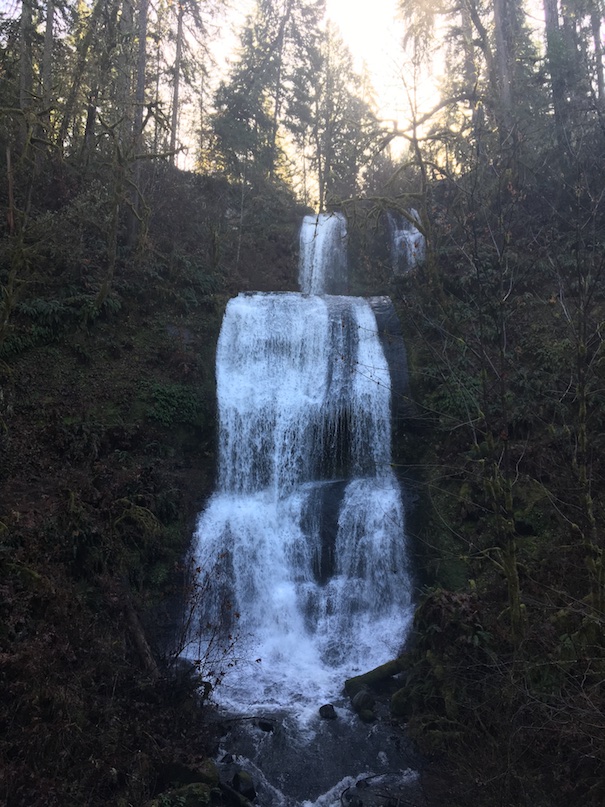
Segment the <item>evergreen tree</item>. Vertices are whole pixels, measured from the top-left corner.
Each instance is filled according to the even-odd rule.
[[[283,162],[284,156],[280,141],[280,128],[287,115],[291,121],[296,114],[296,103],[291,100],[293,89],[302,74],[312,74],[315,55],[314,48],[323,11],[324,0],[258,0],[253,14],[249,16],[241,35],[240,52],[227,80],[221,84],[216,94],[214,124],[219,149],[228,170],[238,176],[244,176],[247,167],[260,175],[273,176]]]

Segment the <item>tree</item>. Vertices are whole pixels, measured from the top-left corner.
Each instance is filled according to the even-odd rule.
[[[332,24],[328,24],[320,36],[306,41],[304,46],[309,58],[298,65],[292,75],[291,90],[287,100],[286,125],[298,149],[298,164],[304,178],[305,196],[313,189],[319,209],[356,195],[362,187],[362,170],[367,164],[382,134],[373,110],[369,80],[355,73],[350,52]]]
[[[319,22],[323,14],[324,0],[286,0],[278,4],[273,0],[259,0],[253,14],[248,19],[241,35],[240,53],[227,80],[220,85],[215,101],[216,111],[213,122],[220,151],[229,170],[243,177],[247,168],[261,175],[272,177],[283,168],[284,153],[280,143],[280,133],[286,117],[291,121],[298,114],[303,114],[301,104],[295,112],[297,102],[292,100],[294,87],[300,88],[300,75],[310,75],[316,62],[316,43],[319,36]]]
[[[174,67],[173,89],[172,102],[171,126],[169,150],[172,155],[173,162],[176,157],[176,149],[179,107],[179,97],[182,65],[184,32],[183,27],[185,11],[185,6],[183,2],[177,2],[177,7],[176,11],[177,15],[176,48]]]

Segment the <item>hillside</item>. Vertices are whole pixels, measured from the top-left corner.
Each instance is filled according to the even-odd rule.
[[[187,580],[184,558],[202,501],[212,488],[215,470],[214,350],[226,298],[240,289],[294,285],[296,240],[300,213],[287,194],[265,189],[256,195],[262,210],[241,232],[232,219],[233,192],[227,183],[159,168],[149,178],[157,195],[148,197],[154,208],[144,255],[120,255],[108,297],[98,305],[96,292],[103,280],[103,260],[94,220],[105,213],[103,185],[71,188],[55,211],[39,215],[20,246],[7,240],[2,258],[15,260],[16,249],[29,256],[0,349],[1,537],[0,675],[4,694],[0,708],[0,804],[17,805],[143,804],[175,778],[170,765],[202,759],[213,742],[198,705],[197,678],[173,667],[179,645]],[[240,266],[234,270],[236,248],[241,250]],[[279,206],[280,216],[272,218],[271,205]]]
[[[252,185],[244,219],[238,213],[239,189],[224,180],[151,165],[146,176],[150,215],[140,248],[129,251],[126,227],[118,232],[115,271],[107,282],[107,248],[96,222],[107,222],[112,203],[107,184],[66,184],[52,209],[43,196],[23,237],[6,239],[2,258],[8,280],[2,348],[1,674],[6,697],[0,709],[1,798],[9,805],[147,804],[174,784],[199,779],[202,762],[214,747],[211,715],[200,704],[201,680],[174,663],[187,578],[183,560],[203,499],[212,489],[215,469],[214,348],[226,299],[244,289],[295,289],[297,236],[303,210],[279,183]],[[603,257],[599,246],[600,206],[586,174],[580,173],[575,189],[576,208],[563,217],[546,204],[547,185],[516,195],[506,186],[474,200],[467,187],[473,176],[429,188],[431,246],[424,266],[403,276],[392,276],[383,212],[369,201],[348,209],[353,293],[391,293],[403,325],[410,368],[411,398],[401,409],[394,449],[411,501],[408,524],[420,602],[392,704],[393,719],[406,726],[424,756],[423,783],[431,803],[472,804],[601,804],[603,793],[603,512],[599,494],[603,484]]]

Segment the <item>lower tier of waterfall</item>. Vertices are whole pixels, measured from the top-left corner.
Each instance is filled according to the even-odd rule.
[[[391,387],[389,370],[371,306],[362,298],[284,294],[241,294],[228,304],[217,351],[217,390],[219,410],[219,486],[199,520],[194,543],[195,564],[202,575],[200,602],[191,634],[190,657],[201,659],[207,676],[222,679],[216,697],[227,709],[252,711],[269,708],[294,710],[302,720],[341,692],[344,679],[386,661],[399,651],[410,617],[410,586],[406,553],[404,514],[400,486],[390,466]]]
[[[248,494],[215,494],[205,511],[197,531],[196,563],[203,557],[207,580],[201,622],[190,652],[205,660],[208,674],[222,679],[217,695],[221,703],[232,709],[258,710],[269,707],[297,707],[301,715],[316,712],[319,705],[339,694],[346,678],[381,664],[398,653],[409,618],[410,599],[404,546],[402,540],[403,513],[398,483],[391,473],[380,478],[304,484],[277,501],[269,490]],[[230,654],[221,643],[225,636],[234,645]]]

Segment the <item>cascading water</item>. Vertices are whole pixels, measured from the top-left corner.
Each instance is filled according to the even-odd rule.
[[[308,294],[346,294],[348,285],[346,251],[346,240],[347,236],[346,219],[341,213],[336,212],[329,214],[321,214],[317,216],[305,216],[301,227],[300,240],[299,285],[302,292]]]
[[[426,240],[424,236],[412,221],[398,213],[390,211],[387,216],[391,239],[391,260],[393,271],[396,275],[401,274],[420,265],[424,262],[426,254]],[[419,223],[421,218],[415,209],[411,209],[409,213],[412,219]]]
[[[212,654],[223,638],[237,636],[231,657],[220,656],[229,669],[215,695],[223,707],[240,714],[272,709],[291,714],[308,727],[320,704],[338,697],[345,679],[386,661],[398,653],[410,616],[410,591],[404,539],[404,513],[399,485],[390,465],[391,419],[391,381],[372,308],[365,299],[324,294],[343,282],[346,231],[344,216],[305,217],[301,233],[300,283],[305,293],[243,293],[228,303],[217,349],[217,391],[219,411],[219,486],[199,520],[194,547],[196,563],[208,570],[208,583],[198,617],[200,647],[190,653],[212,664]],[[281,797],[265,803],[300,804]]]

